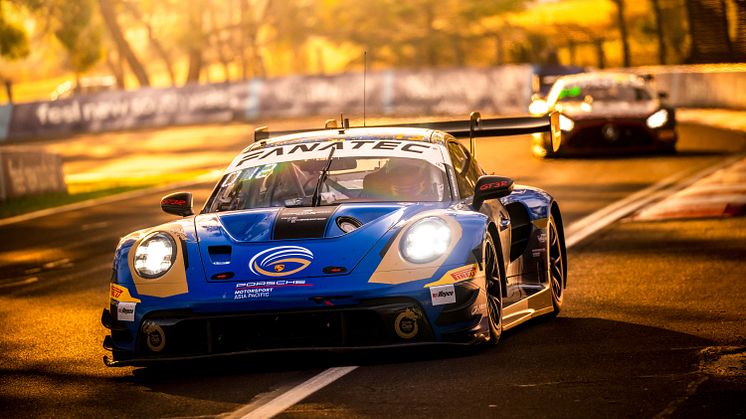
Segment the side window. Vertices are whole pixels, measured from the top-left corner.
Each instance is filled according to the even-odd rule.
[[[480,176],[484,174],[477,162],[463,146],[459,145],[463,152],[468,158],[468,163],[465,174],[467,181],[470,185],[470,196],[473,191]]]
[[[449,153],[456,173],[456,178],[460,195],[462,199],[467,198],[473,195],[475,185],[482,172],[475,160],[470,158],[468,151],[461,145],[455,142],[448,142]]]

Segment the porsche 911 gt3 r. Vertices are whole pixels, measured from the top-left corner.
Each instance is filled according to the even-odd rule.
[[[557,314],[562,306],[567,271],[561,212],[551,195],[537,188],[514,185],[510,178],[485,174],[475,159],[475,139],[479,137],[541,132],[559,142],[556,116],[482,120],[475,112],[469,121],[415,124],[394,127],[338,128],[292,133],[272,138],[265,132],[257,132],[257,140],[234,159],[198,216],[192,213],[192,195],[183,191],[162,198],[163,211],[184,217],[122,237],[115,252],[108,308],[103,311],[102,322],[110,331],[103,344],[113,355],[104,359],[109,366],[139,365],[166,360],[189,359],[282,349],[366,348],[441,343],[468,345],[498,341],[502,331],[537,316]],[[456,139],[471,137],[469,151]]]

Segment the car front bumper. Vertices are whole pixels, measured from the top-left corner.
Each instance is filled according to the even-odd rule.
[[[465,282],[456,287],[456,303],[438,307],[424,306],[420,300],[404,296],[362,300],[351,305],[338,304],[335,300],[320,302],[318,308],[294,310],[227,313],[204,312],[191,309],[153,310],[144,315],[137,325],[113,320],[110,313],[117,307],[106,308],[102,315],[102,322],[112,333],[104,340],[104,347],[112,352],[112,358],[106,357],[104,362],[109,366],[146,365],[161,362],[219,357],[274,351],[371,349],[442,343],[468,345],[488,340],[489,334],[486,320],[484,290],[472,282]]]
[[[533,151],[535,155],[542,157],[549,155],[582,155],[593,154],[597,155],[625,153],[646,153],[660,151],[672,151],[675,147],[678,137],[674,124],[655,129],[647,127],[644,120],[629,119],[615,120],[576,120],[572,131],[562,131],[562,140],[559,151],[552,153],[545,139],[538,135],[534,135]]]

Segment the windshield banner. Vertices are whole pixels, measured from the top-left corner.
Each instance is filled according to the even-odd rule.
[[[443,158],[439,145],[423,142],[379,139],[354,139],[346,140],[326,141],[290,144],[245,151],[236,157],[229,167],[227,173],[258,165],[301,160],[320,159],[327,159],[332,149],[335,149],[333,158],[346,157],[377,157],[386,158],[393,157],[414,158],[428,161],[444,171]]]

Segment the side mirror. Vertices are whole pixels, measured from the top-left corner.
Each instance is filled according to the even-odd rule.
[[[549,112],[549,108],[548,103],[542,99],[537,99],[532,101],[528,109],[530,114],[535,115],[543,115]]]
[[[475,191],[473,199],[473,207],[478,210],[484,201],[491,199],[497,199],[509,195],[513,190],[514,181],[510,178],[500,176],[488,175],[484,175],[479,178],[475,187]]]
[[[193,201],[192,193],[188,192],[176,192],[178,193],[173,193],[166,196],[161,199],[161,207],[163,211],[169,214],[178,215],[184,217],[189,216],[194,214],[192,209]]]

